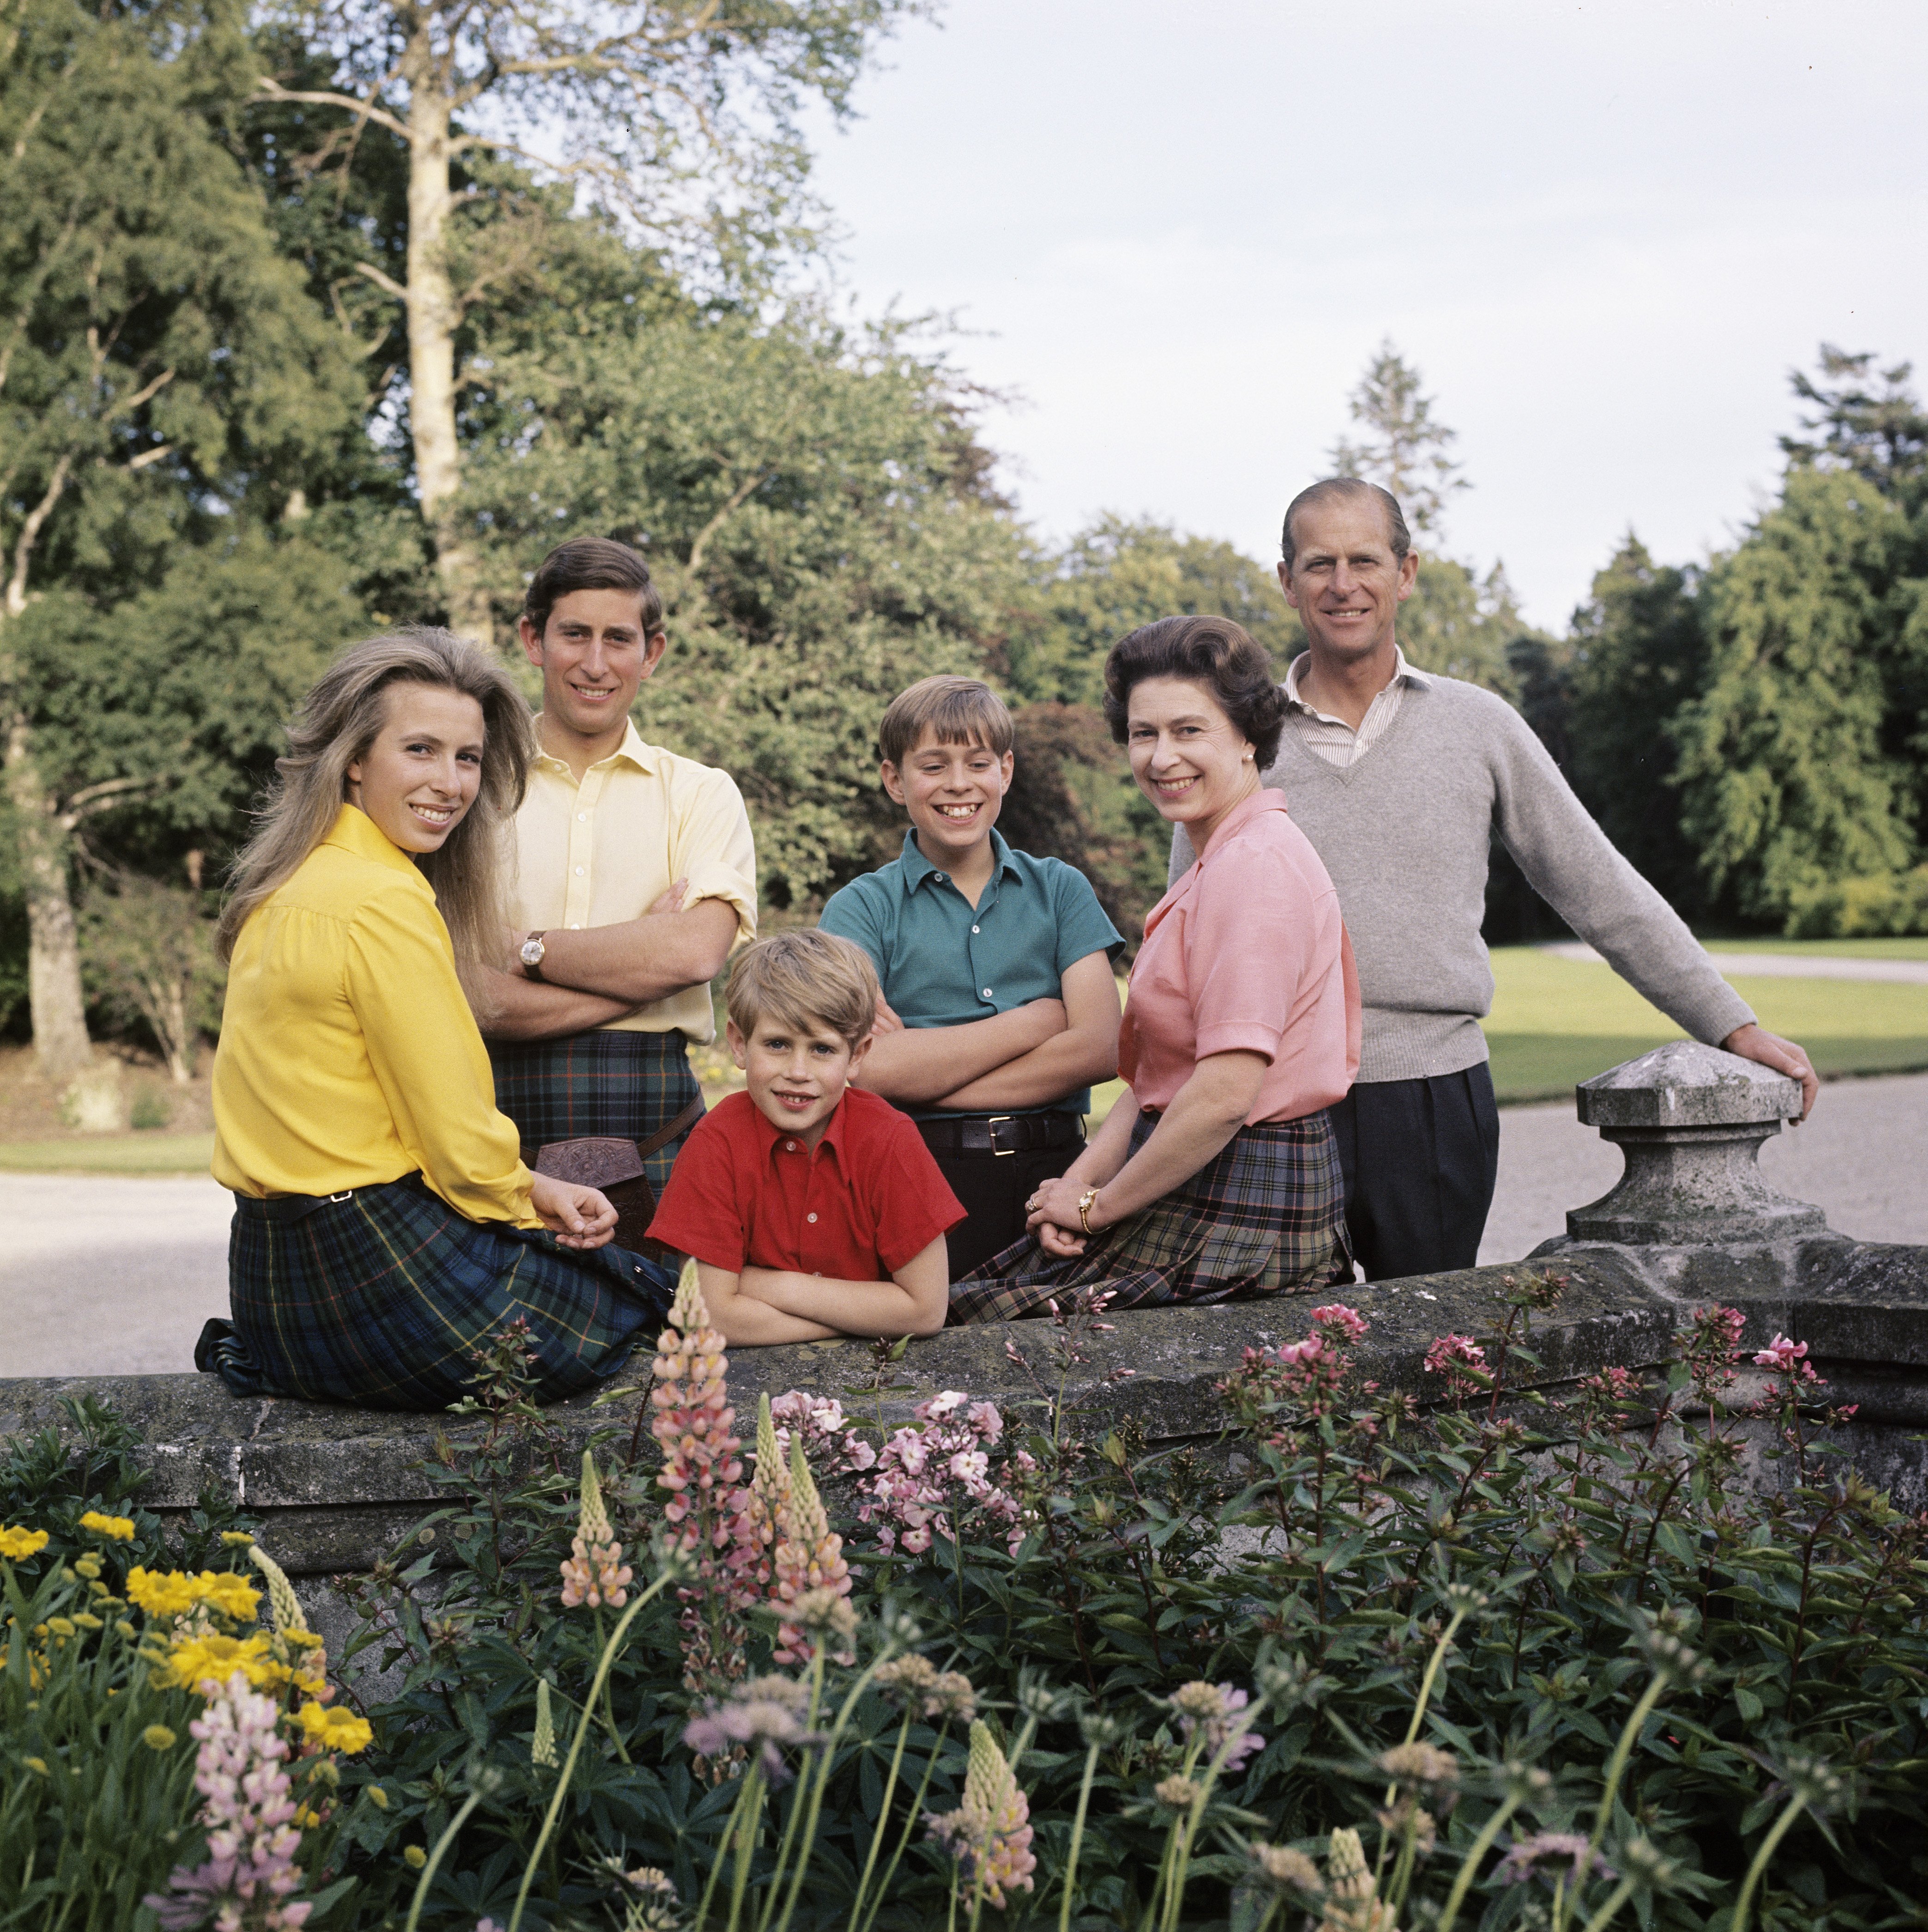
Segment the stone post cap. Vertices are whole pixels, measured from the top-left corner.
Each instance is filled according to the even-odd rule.
[[[1800,1116],[1803,1095],[1799,1082],[1755,1062],[1694,1040],[1672,1041],[1578,1084],[1575,1091],[1579,1121],[1601,1128],[1618,1127],[1655,1129],[1737,1126],[1779,1122]]]

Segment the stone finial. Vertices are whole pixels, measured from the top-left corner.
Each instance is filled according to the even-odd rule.
[[[1626,1168],[1617,1185],[1603,1198],[1567,1214],[1568,1233],[1579,1240],[1676,1245],[1710,1241],[1767,1241],[1826,1231],[1821,1210],[1780,1195],[1767,1185],[1758,1168],[1759,1146],[1802,1109],[1800,1083],[1755,1063],[1695,1041],[1671,1042],[1579,1084],[1576,1090],[1578,1118],[1623,1149]]]

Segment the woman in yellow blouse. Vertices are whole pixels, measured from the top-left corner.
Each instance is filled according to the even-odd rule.
[[[230,973],[213,1081],[216,1178],[237,1196],[230,1260],[232,1321],[208,1323],[195,1358],[239,1391],[405,1408],[446,1406],[473,1382],[477,1351],[512,1322],[523,1322],[536,1394],[548,1400],[581,1390],[619,1366],[638,1330],[662,1318],[674,1284],[661,1264],[609,1245],[616,1214],[600,1192],[527,1171],[514,1126],[494,1108],[489,1062],[464,988],[482,988],[503,943],[497,860],[534,749],[528,709],[504,671],[479,649],[443,631],[419,630],[356,645],[325,674],[305,700],[262,826],[238,861],[218,938]]]

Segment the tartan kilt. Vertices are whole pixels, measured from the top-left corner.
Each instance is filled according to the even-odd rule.
[[[700,1094],[680,1029],[665,1033],[597,1030],[541,1042],[488,1041],[498,1109],[514,1123],[526,1149],[580,1138],[608,1136],[641,1142],[671,1121]],[[659,1201],[686,1133],[647,1157],[644,1166],[652,1195]]]
[[[562,1248],[548,1232],[467,1220],[430,1191],[419,1174],[365,1189],[288,1219],[283,1203],[237,1196],[229,1252],[232,1322],[209,1321],[196,1348],[196,1367],[218,1372],[235,1392],[413,1411],[441,1409],[461,1397],[473,1381],[472,1353],[518,1317],[529,1322],[536,1397],[548,1402],[587,1390],[620,1369],[639,1334],[653,1339],[665,1318],[676,1284],[674,1270],[611,1245],[587,1252]]]
[[[1074,1288],[1100,1285],[1115,1292],[1107,1310],[1251,1300],[1314,1288],[1350,1277],[1350,1256],[1344,1229],[1344,1186],[1335,1137],[1326,1110],[1294,1120],[1245,1126],[1209,1163],[1139,1215],[1099,1231],[1077,1258],[1054,1258],[1030,1234],[996,1255],[977,1275],[953,1285],[948,1322],[952,1325],[1044,1316],[1051,1300]],[[1128,1152],[1135,1155],[1156,1126],[1157,1114],[1141,1110],[1134,1126]]]

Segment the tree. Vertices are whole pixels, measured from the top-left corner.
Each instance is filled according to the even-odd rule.
[[[1590,596],[1572,616],[1567,771],[1575,790],[1619,850],[1686,916],[1704,913],[1705,888],[1695,850],[1682,826],[1674,725],[1683,706],[1702,694],[1708,677],[1708,652],[1699,606],[1702,575],[1697,568],[1659,566],[1631,530],[1593,581]]]
[[[1820,383],[1800,370],[1791,371],[1790,381],[1798,398],[1814,406],[1815,413],[1800,418],[1806,437],[1782,436],[1778,440],[1791,468],[1849,470],[1911,512],[1920,508],[1928,489],[1928,416],[1908,385],[1912,365],[1903,361],[1876,373],[1873,352],[1851,354],[1824,343],[1818,350]]]
[[[1902,512],[1853,472],[1795,467],[1787,476],[1782,502],[1760,518],[1736,550],[1711,568],[1703,599],[1708,662],[1705,689],[1683,706],[1677,731],[1684,831],[1698,848],[1708,884],[1746,917],[1785,924],[1809,896],[1836,880],[1904,871],[1914,860],[1911,805],[1917,775],[1896,752],[1887,668],[1896,651],[1898,604],[1910,594],[1896,566],[1907,556],[1910,532]]]
[[[276,255],[260,203],[214,124],[236,88],[239,20],[221,0],[86,11],[68,0],[22,0],[0,80],[0,129],[11,161],[0,179],[0,522],[6,581],[0,604],[0,740],[29,918],[30,999],[38,1060],[50,1078],[68,1078],[90,1060],[68,868],[71,839],[89,820],[167,782],[164,772],[107,769],[47,742],[35,662],[57,680],[85,671],[58,634],[88,598],[37,601],[42,586],[83,586],[110,603],[161,574],[170,553],[263,492],[281,491],[340,428],[355,398],[337,337],[303,296],[298,273]]]
[[[218,1023],[220,990],[225,976],[214,952],[212,923],[203,910],[200,895],[137,874],[123,874],[110,889],[91,894],[82,916],[87,979],[112,1009],[145,1023],[160,1047],[175,1083],[185,1085],[192,1080],[197,1040]]]
[[[330,107],[404,144],[407,160],[406,257],[401,279],[372,255],[355,265],[363,276],[405,308],[407,344],[407,416],[420,508],[431,532],[446,607],[458,626],[485,634],[490,623],[478,529],[463,502],[464,394],[491,380],[485,359],[458,352],[465,324],[506,285],[531,273],[556,218],[554,205],[525,198],[506,214],[500,200],[464,191],[488,160],[513,157],[578,186],[686,261],[700,250],[735,270],[797,243],[797,193],[807,164],[797,125],[806,96],[842,114],[868,47],[908,0],[623,0],[589,9],[561,0],[284,0],[272,12],[302,47],[336,51],[331,86],[287,85],[299,74],[261,78],[264,100]],[[518,137],[538,128],[560,134],[565,149],[554,160],[531,153]]]
[[[1389,339],[1383,341],[1348,400],[1350,417],[1367,432],[1357,443],[1343,436],[1334,445],[1329,458],[1337,475],[1363,478],[1389,489],[1398,500],[1412,530],[1437,538],[1451,496],[1470,486],[1448,454],[1458,433],[1435,420],[1433,400],[1422,394],[1420,372],[1405,362]]]
[[[1291,650],[1302,646],[1302,634],[1271,572],[1224,542],[1182,535],[1164,524],[1107,513],[1072,538],[1062,550],[1038,558],[1038,596],[1031,620],[1014,629],[1007,646],[1005,672],[1020,701],[1057,701],[1095,706],[1102,700],[1104,658],[1119,637],[1158,618],[1173,614],[1217,614],[1237,620],[1272,652],[1281,674]]]

